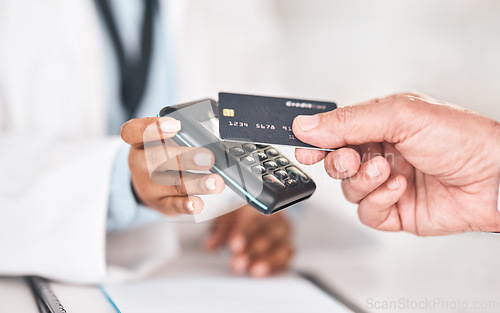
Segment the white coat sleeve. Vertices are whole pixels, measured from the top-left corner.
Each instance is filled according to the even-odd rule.
[[[85,140],[55,140],[34,136],[16,136],[3,133],[0,137],[0,252],[0,275],[39,275],[58,280],[81,283],[95,283],[103,280],[105,276],[105,239],[110,177],[116,153],[120,143],[120,138],[100,138]]]

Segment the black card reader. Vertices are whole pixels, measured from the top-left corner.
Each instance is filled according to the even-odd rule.
[[[316,188],[314,181],[297,166],[284,156],[273,146],[239,142],[221,141],[218,134],[218,105],[216,101],[209,99],[164,108],[159,112],[159,117],[168,116],[181,121],[182,128],[172,140],[181,146],[196,147],[203,147],[212,151],[215,157],[215,164],[210,171],[220,175],[228,186],[249,204],[262,213],[269,215],[279,211],[308,198],[313,194]]]

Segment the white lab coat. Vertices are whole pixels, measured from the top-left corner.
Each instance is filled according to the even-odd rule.
[[[104,62],[103,33],[93,2],[87,0],[71,1],[5,0],[0,3],[0,258],[0,275],[19,275],[34,274],[72,282],[91,283],[102,281],[106,277],[105,233],[111,169],[121,139],[107,136],[106,72]],[[276,82],[277,66],[269,63],[272,53],[272,43],[279,37],[274,26],[272,2],[262,0],[249,2],[225,0],[213,1],[199,1],[174,0],[162,2],[165,31],[175,64],[175,82],[179,102],[214,96],[219,89],[266,92],[267,82]],[[135,251],[129,255],[134,264],[128,267],[140,272],[142,261],[148,264],[145,268],[152,270],[175,253],[175,241],[168,235],[145,235],[150,251],[159,251],[151,262],[151,252]],[[123,242],[112,240],[106,250],[117,251]]]

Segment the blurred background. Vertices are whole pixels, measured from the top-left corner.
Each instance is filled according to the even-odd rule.
[[[335,1],[314,1],[306,3],[302,1],[280,1],[280,8],[287,16],[287,38],[294,65],[289,67],[290,76],[295,71],[299,72],[294,89],[299,92],[310,89],[321,96],[337,100],[341,105],[350,104],[380,95],[407,90],[417,90],[436,98],[468,108],[497,119],[499,115],[497,102],[500,73],[498,54],[500,47],[497,38],[499,34],[498,15],[500,9],[498,1],[357,1],[347,3]]]
[[[472,110],[500,121],[500,2],[495,0],[366,0],[348,1],[326,0],[261,0],[245,1],[223,0],[161,0],[161,30],[155,36],[162,36],[162,49],[155,52],[155,61],[147,87],[157,92],[146,91],[146,103],[133,116],[155,116],[161,107],[209,97],[216,99],[219,91],[235,92],[333,101],[342,106],[405,91],[418,91],[440,100]],[[403,233],[382,233],[363,227],[356,217],[356,206],[344,201],[339,183],[329,179],[320,164],[304,168],[317,182],[318,190],[311,200],[301,204],[302,214],[297,223],[296,237],[299,246],[294,266],[312,272],[329,286],[359,306],[374,312],[398,311],[369,308],[367,299],[388,300],[403,298],[418,301],[435,298],[468,302],[468,308],[440,309],[445,312],[500,312],[500,273],[497,260],[500,256],[500,238],[490,234],[470,234],[433,238],[420,238]],[[0,0],[0,129],[3,137],[48,134],[53,137],[109,136],[118,134],[119,126],[130,117],[113,113],[121,104],[119,75],[110,74],[118,71],[110,41],[92,1],[18,1]],[[23,188],[22,182],[39,161],[34,155],[24,156],[28,168],[16,174],[18,185],[4,178],[13,172],[6,164],[13,156],[3,152],[0,178],[5,196]],[[180,225],[185,262],[198,268],[212,263],[197,258],[198,250],[189,251],[189,246],[199,247],[199,225]],[[495,303],[489,306],[472,308],[474,301]],[[293,158],[293,148],[282,149]],[[47,119],[58,122],[47,128]],[[80,110],[81,107],[106,109]],[[67,117],[81,115],[78,120]]]

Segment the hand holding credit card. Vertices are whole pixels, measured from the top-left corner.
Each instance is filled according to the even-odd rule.
[[[329,111],[336,109],[336,104],[332,102],[328,102],[287,98],[270,97],[227,93],[219,93],[219,100],[218,113],[219,119],[219,130],[220,138],[224,140],[270,144],[285,145],[309,148],[317,148],[299,140],[293,135],[292,128],[292,124],[295,117],[299,115],[312,115]]]

